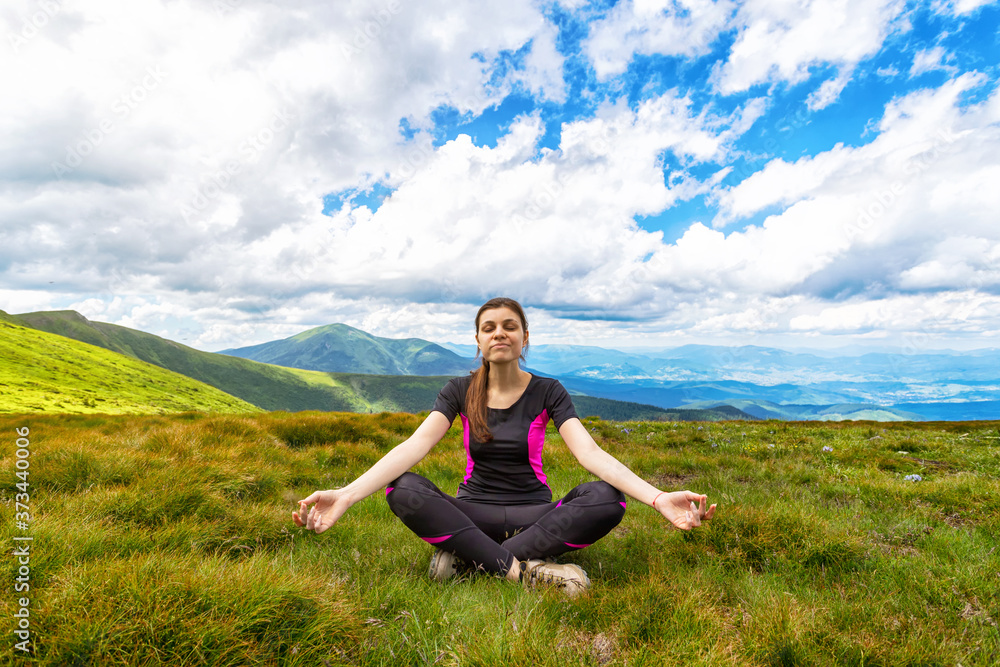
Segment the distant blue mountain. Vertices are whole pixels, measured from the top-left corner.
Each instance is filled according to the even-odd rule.
[[[630,351],[575,345],[531,345],[526,353],[528,370],[559,378],[574,394],[650,405],[665,409],[699,409],[730,405],[758,418],[805,419],[1000,419],[1000,350],[989,349],[961,352],[938,350],[923,353],[906,351],[853,354],[805,350],[789,351],[758,346],[685,345],[677,348]],[[257,361],[312,370],[379,374],[460,375],[479,365],[474,344],[436,344],[418,339],[382,339],[341,324],[313,329],[284,340],[223,352]]]
[[[915,403],[894,405],[894,408],[918,414],[922,420],[941,421],[994,420],[1000,419],[1000,400],[993,400],[989,401],[960,402],[952,403]]]

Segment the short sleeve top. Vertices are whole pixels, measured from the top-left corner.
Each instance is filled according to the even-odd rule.
[[[578,417],[569,394],[558,380],[532,375],[527,387],[519,399],[507,409],[488,408],[487,423],[494,439],[483,444],[473,437],[465,408],[465,398],[472,376],[454,378],[441,390],[432,409],[442,413],[452,422],[456,416],[461,416],[463,428],[463,442],[467,456],[465,475],[458,489],[457,498],[489,504],[517,505],[549,503],[553,497],[541,462],[547,423],[551,419],[559,429],[568,419]]]

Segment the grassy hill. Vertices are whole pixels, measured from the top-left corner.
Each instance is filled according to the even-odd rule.
[[[0,396],[0,412],[128,413],[135,414],[166,412],[198,411],[239,413],[260,411],[255,406],[198,381],[121,354],[17,324],[17,319],[3,314],[0,318],[0,383],[4,388]]]
[[[376,406],[387,409],[380,400],[358,394],[352,385],[327,373],[286,368],[198,350],[148,333],[112,324],[90,321],[74,311],[53,311],[22,314],[13,317],[35,328],[100,346],[173,371],[205,383],[266,410],[298,411],[303,410],[346,411],[370,412]]]

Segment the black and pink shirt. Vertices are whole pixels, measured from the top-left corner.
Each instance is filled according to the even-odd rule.
[[[547,503],[552,501],[552,493],[547,483],[542,463],[542,454],[547,423],[551,419],[558,429],[566,421],[577,416],[569,394],[557,380],[533,375],[521,397],[510,407],[503,409],[488,408],[487,423],[493,437],[493,441],[481,443],[473,437],[465,410],[465,399],[471,376],[453,378],[439,393],[432,410],[440,412],[451,421],[460,414],[464,430],[463,440],[467,456],[466,472],[457,492],[457,498],[486,504],[520,505]]]

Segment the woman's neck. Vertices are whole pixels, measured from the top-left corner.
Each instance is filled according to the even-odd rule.
[[[503,392],[519,388],[530,378],[530,374],[520,369],[518,363],[515,361],[507,363],[491,363],[490,368],[488,381],[491,389],[498,392]]]

